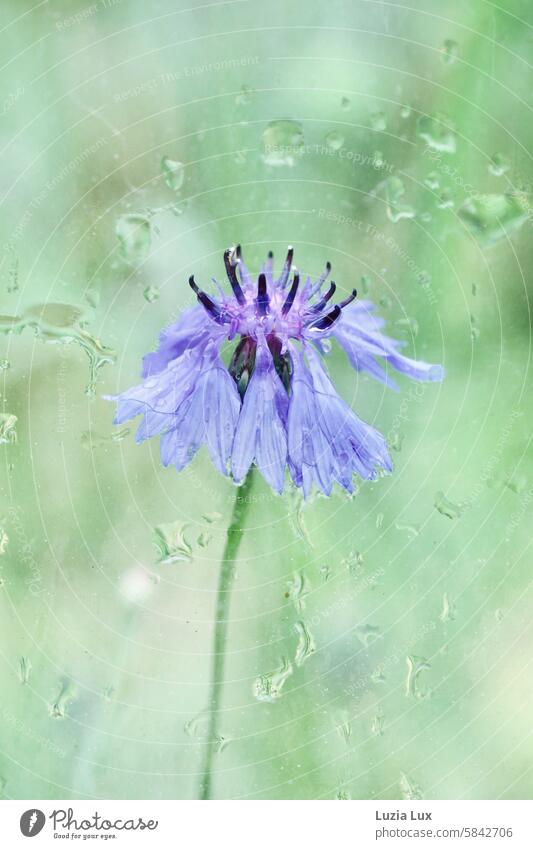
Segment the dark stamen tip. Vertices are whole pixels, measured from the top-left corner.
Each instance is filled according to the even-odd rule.
[[[299,274],[295,273],[293,281],[291,288],[282,308],[282,314],[283,316],[287,315],[291,308],[295,298],[298,288],[300,280]]]
[[[268,259],[273,259],[273,257],[274,255],[272,250],[269,250],[267,255]]]
[[[337,320],[341,314],[341,307],[337,304],[330,313],[318,320],[310,326],[309,330],[316,330],[318,331],[325,330],[332,326]]]
[[[232,255],[238,250],[229,248],[224,253],[224,261],[228,278],[234,294],[239,304],[244,305],[245,301],[245,297],[236,275],[235,267],[232,261]]]
[[[194,275],[191,275],[189,279],[189,284],[195,293],[198,295],[199,291],[200,291],[199,288],[195,282],[194,277]]]
[[[258,293],[256,301],[259,312],[261,315],[265,315],[267,311],[269,303],[269,298],[267,292],[267,283],[265,273],[260,273],[258,279]]]
[[[349,296],[341,302],[340,302],[339,306],[342,310],[344,308],[354,301],[357,296],[357,290],[354,288],[352,291],[351,295]]]

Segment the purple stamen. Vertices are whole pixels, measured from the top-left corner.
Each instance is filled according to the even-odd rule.
[[[219,306],[204,292],[198,287],[194,280],[194,276],[192,274],[189,280],[189,284],[197,296],[198,300],[213,319],[219,324],[224,324],[225,320]]]
[[[267,283],[265,273],[260,273],[258,279],[258,294],[256,299],[256,303],[259,315],[263,316],[267,314],[269,303],[269,297],[267,291]]]
[[[308,329],[312,331],[321,331],[329,328],[337,321],[341,314],[341,307],[337,304],[333,309],[333,310],[309,326]]]
[[[232,251],[229,249],[224,252],[224,259],[227,276],[235,296],[238,302],[241,306],[245,304],[245,297],[236,275],[236,271],[231,259]]]
[[[336,283],[332,282],[328,291],[317,303],[310,308],[310,311],[314,313],[318,313],[322,311],[328,302],[333,296],[336,290]]]
[[[276,285],[282,288],[284,288],[286,284],[289,277],[292,265],[293,256],[294,250],[292,246],[289,246],[286,258],[282,272],[278,280]]]
[[[295,274],[291,288],[282,308],[282,314],[283,316],[287,315],[290,310],[292,306],[299,286],[300,278],[298,274]]]

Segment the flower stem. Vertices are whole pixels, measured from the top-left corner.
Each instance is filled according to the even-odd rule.
[[[213,757],[219,743],[219,715],[224,676],[225,654],[227,637],[230,596],[238,550],[243,534],[243,521],[250,502],[249,495],[251,491],[254,474],[252,467],[237,493],[220,568],[216,607],[216,617],[213,642],[208,710],[209,724],[204,765],[200,785],[200,799],[207,800],[211,798]]]

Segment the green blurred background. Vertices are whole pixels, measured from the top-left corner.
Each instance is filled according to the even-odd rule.
[[[353,373],[337,352],[330,365],[337,387],[361,417],[388,435],[396,471],[347,499],[339,493],[302,505],[295,493],[275,497],[261,480],[255,484],[235,580],[214,790],[217,798],[531,798],[532,790],[530,545],[532,506],[530,327],[532,10],[527,0],[430,3],[235,0],[194,6],[163,0],[42,1],[6,0],[2,31],[1,313],[2,343],[2,494],[0,544],[0,789],[6,798],[195,798],[206,740],[206,703],[218,568],[236,489],[216,473],[203,451],[183,474],[160,468],[157,443],[135,446],[134,429],[112,428],[113,407],[101,397],[136,383],[142,355],[154,347],[160,329],[193,299],[186,282],[192,272],[201,286],[223,271],[222,249],[239,240],[253,270],[272,247],[278,263],[291,242],[299,268],[316,276],[329,258],[340,289],[367,292],[411,355],[447,366],[445,383],[420,386],[401,378],[399,395]]]

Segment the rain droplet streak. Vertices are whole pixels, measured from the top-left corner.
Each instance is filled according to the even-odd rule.
[[[129,264],[136,265],[143,261],[147,256],[150,250],[151,244],[151,225],[150,221],[146,216],[139,214],[125,214],[117,219],[115,227],[115,233],[118,239],[123,257]]]
[[[292,581],[287,583],[288,589],[285,595],[289,599],[290,599],[295,609],[298,613],[302,613],[305,608],[305,597],[309,591],[307,580],[303,572],[294,573]]]
[[[286,682],[293,672],[293,667],[288,658],[282,658],[280,662],[280,667],[272,672],[258,676],[254,683],[253,688],[254,697],[259,701],[271,703],[277,701],[282,695],[283,688]]]
[[[316,645],[313,637],[304,621],[301,620],[294,624],[294,630],[298,636],[298,641],[294,661],[296,666],[300,666],[316,652]]]
[[[31,672],[32,666],[31,662],[29,658],[25,656],[21,656],[19,660],[18,673],[19,678],[20,682],[24,685],[28,684]]]
[[[16,425],[18,420],[14,414],[4,413],[0,413],[0,444],[15,444],[17,441]]]
[[[350,720],[348,714],[345,712],[340,712],[335,722],[335,727],[339,735],[345,744],[349,745],[350,743],[352,731]]]
[[[3,555],[5,553],[7,546],[9,542],[9,538],[4,528],[0,526],[0,555]]]
[[[431,665],[427,659],[423,657],[415,655],[408,655],[406,660],[408,671],[407,671],[405,695],[408,697],[422,698],[425,693],[420,688],[419,681],[419,677],[422,672],[431,668]]]
[[[159,563],[167,565],[177,562],[190,562],[192,559],[192,549],[185,537],[185,532],[188,526],[179,520],[173,523],[162,524],[154,528],[154,543],[159,555]]]
[[[425,141],[428,147],[438,151],[452,154],[456,152],[456,138],[455,131],[448,117],[442,113],[438,113],[433,116],[424,115],[419,117],[417,124],[417,133],[418,137]]]
[[[462,507],[455,504],[445,497],[444,492],[436,492],[434,505],[438,512],[450,519],[456,519],[460,517],[462,513]]]
[[[276,120],[269,123],[263,134],[263,160],[266,164],[274,167],[287,166],[294,166],[305,150],[304,141],[304,135],[302,127],[299,123],[291,120]]]
[[[442,611],[440,615],[440,621],[445,622],[456,620],[457,610],[456,606],[452,603],[450,601],[447,593],[444,593],[443,598],[442,605]]]
[[[89,359],[89,382],[85,391],[89,397],[94,397],[98,373],[105,364],[112,364],[116,362],[116,352],[102,344],[97,338],[93,336],[81,325],[84,318],[83,310],[75,305],[59,303],[36,304],[27,308],[21,316],[0,316],[0,332],[8,333],[12,332],[19,334],[26,326],[34,329],[37,337],[46,343],[55,344],[66,344],[75,343],[82,347]]]
[[[373,717],[371,725],[371,731],[373,735],[378,736],[383,736],[384,732],[384,723],[385,717],[383,713],[379,712]]]
[[[394,224],[403,219],[411,219],[415,217],[415,209],[410,205],[400,202],[400,198],[404,195],[405,191],[404,183],[399,177],[391,176],[384,181],[384,185],[385,198],[387,205],[387,216]]]
[[[164,156],[161,161],[161,169],[166,185],[172,190],[176,192],[180,191],[183,185],[185,176],[185,170],[184,165],[180,161],[174,160],[167,156]]]
[[[399,786],[402,798],[406,800],[422,800],[423,798],[421,787],[417,784],[404,773],[400,773]]]
[[[458,212],[459,217],[482,245],[490,245],[519,229],[528,218],[529,210],[529,204],[524,194],[491,194],[471,197],[461,206]]]
[[[64,681],[61,686],[59,693],[55,701],[48,706],[49,716],[54,719],[61,719],[66,718],[68,707],[74,700],[76,696],[76,689],[71,681]]]

